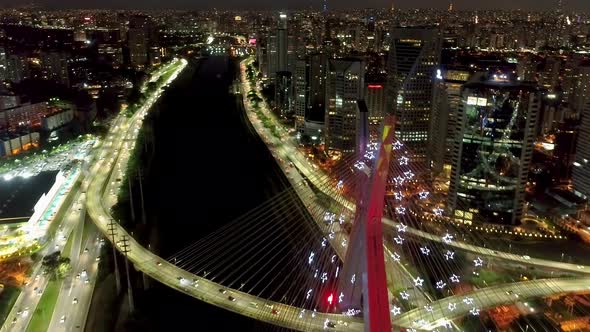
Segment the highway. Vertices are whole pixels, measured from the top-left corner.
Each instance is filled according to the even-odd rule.
[[[216,306],[275,325],[298,330],[313,331],[323,331],[327,319],[335,323],[342,321],[332,330],[339,331],[360,331],[364,330],[363,322],[359,319],[338,314],[316,313],[313,318],[310,313],[298,319],[302,309],[261,299],[252,295],[234,290],[227,290],[226,295],[219,291],[223,286],[185,271],[155,255],[132,238],[124,228],[115,223],[115,230],[116,234],[113,245],[121,252],[121,241],[125,235],[128,239],[128,258],[135,267],[161,283],[201,300]],[[110,206],[103,204],[107,201],[113,203],[112,199],[105,199],[119,184],[112,175],[118,176],[117,172],[113,173],[114,168],[125,170],[132,149],[123,148],[124,144],[135,141],[144,116],[160,95],[158,94],[149,98],[144,106],[129,119],[122,119],[110,130],[108,143],[103,145],[99,153],[100,159],[90,170],[91,177],[87,195],[87,207],[90,217],[102,233],[106,236],[109,222],[112,218],[110,214]],[[229,301],[229,293],[236,301]],[[112,237],[106,237],[111,241]],[[174,74],[170,81],[174,79]]]
[[[87,252],[83,249],[77,252],[78,257],[77,264],[73,265],[72,273],[63,281],[50,324],[48,331],[83,331],[86,323],[86,319],[90,306],[98,273],[98,263],[96,260],[100,253],[100,243],[97,239],[97,231],[89,231],[87,239],[83,246],[89,250]],[[82,270],[86,270],[86,275],[82,275]],[[66,318],[62,323],[62,317]],[[76,250],[72,250],[73,255]],[[81,274],[79,279],[77,274]]]
[[[41,260],[32,267],[32,278],[29,284],[23,287],[22,291],[16,301],[0,331],[9,331],[20,332],[25,331],[42,296],[49,281],[49,277],[42,274],[43,269],[41,265]],[[81,192],[77,192],[72,202],[65,214],[56,236],[49,240],[44,248],[38,253],[42,257],[58,250],[62,250],[69,236],[72,236],[73,231],[84,216],[79,209],[84,205],[85,197]],[[24,311],[25,308],[28,308],[28,315],[16,314],[20,311]]]

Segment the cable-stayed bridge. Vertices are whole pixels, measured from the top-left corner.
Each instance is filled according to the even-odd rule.
[[[492,249],[493,245],[480,233],[467,233],[448,221],[444,214],[444,196],[439,196],[428,182],[427,170],[410,162],[404,144],[386,133],[371,132],[360,156],[347,156],[329,171],[315,169],[288,139],[283,142],[269,134],[266,140],[273,141],[273,151],[293,186],[233,222],[166,259],[157,256],[132,238],[122,227],[112,221],[110,211],[119,182],[115,181],[124,172],[143,118],[156,97],[130,118],[118,118],[90,172],[87,200],[88,213],[104,234],[109,234],[109,227],[114,227],[116,236],[108,236],[118,250],[122,250],[122,238],[128,237],[128,257],[137,269],[164,284],[210,304],[281,327],[297,330],[380,331],[403,328],[420,330],[455,329],[453,320],[466,315],[479,316],[485,309],[534,297],[590,291],[590,267],[520,256]],[[474,277],[494,269],[501,260],[503,270],[521,271],[523,266],[534,266],[543,278],[529,281],[511,280],[493,285],[470,287]],[[262,131],[262,126],[253,119],[253,125]],[[366,257],[378,257],[368,265]],[[381,234],[377,239],[370,234]]]

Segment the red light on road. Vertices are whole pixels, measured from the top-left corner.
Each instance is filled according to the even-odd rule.
[[[369,84],[368,87],[370,89],[379,89],[383,88],[383,85],[375,85]]]
[[[329,304],[332,305],[333,301],[333,294],[330,294],[327,299]]]

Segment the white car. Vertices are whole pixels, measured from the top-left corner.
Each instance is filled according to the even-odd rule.
[[[75,297],[74,297],[72,302],[73,304],[77,304],[78,303],[78,299]]]
[[[64,316],[63,314],[60,319],[60,323],[64,324],[63,323],[65,322],[66,318],[65,314]]]
[[[530,256],[526,255],[522,256],[522,258],[526,260],[530,260]]]

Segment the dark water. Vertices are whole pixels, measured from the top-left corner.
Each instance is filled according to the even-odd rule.
[[[168,90],[160,103],[152,125],[155,138],[155,156],[146,179],[146,202],[149,222],[152,228],[151,243],[160,256],[169,257],[214,230],[242,215],[285,189],[288,183],[263,143],[249,126],[235,96],[229,94],[229,88],[235,76],[235,63],[226,57],[211,57],[192,63]],[[214,307],[153,282],[154,288],[138,295],[140,314],[137,320],[129,324],[128,330],[174,331],[269,331],[277,328]]]

